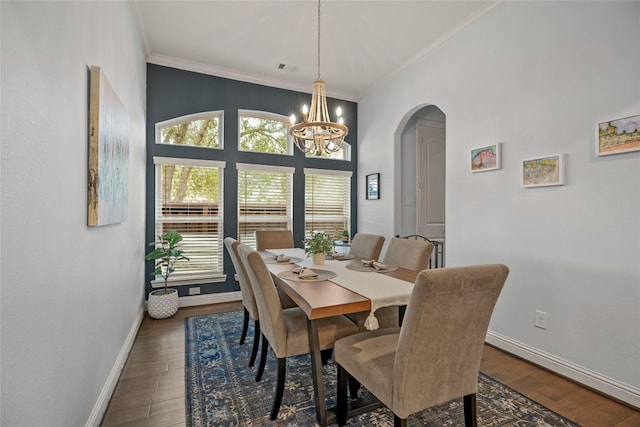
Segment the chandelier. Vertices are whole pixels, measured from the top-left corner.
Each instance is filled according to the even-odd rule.
[[[326,98],[325,82],[320,77],[320,0],[318,0],[317,65],[317,78],[313,85],[313,89],[310,110],[304,104],[302,121],[296,124],[295,114],[290,117],[292,125],[290,132],[296,146],[304,153],[312,153],[319,156],[325,153],[329,154],[341,150],[345,137],[348,133],[348,129],[343,123],[341,108],[336,109],[337,122],[331,122],[329,117]]]

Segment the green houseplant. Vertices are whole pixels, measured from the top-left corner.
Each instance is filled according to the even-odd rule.
[[[188,259],[178,247],[183,238],[181,234],[174,230],[158,235],[156,241],[149,243],[149,245],[154,246],[154,250],[149,253],[145,256],[145,260],[155,260],[154,270],[152,274],[154,277],[161,276],[164,280],[164,288],[150,292],[147,307],[149,314],[152,318],[160,319],[173,316],[177,312],[178,306],[178,296],[177,289],[168,289],[168,280],[170,276],[175,270],[174,266],[177,261]]]
[[[304,243],[306,256],[313,256],[313,263],[317,265],[324,265],[324,255],[331,252],[334,247],[334,242],[331,236],[326,233],[321,232],[319,233],[314,233],[311,238],[305,239]]]

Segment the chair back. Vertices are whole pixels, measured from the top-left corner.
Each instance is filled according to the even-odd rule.
[[[424,240],[415,240],[398,238],[394,237],[391,241],[383,259],[383,264],[388,264],[395,265],[399,267],[415,271],[420,271],[428,268],[432,252],[434,248],[433,244]]]
[[[257,251],[263,251],[268,249],[295,248],[292,230],[281,229],[283,230],[255,230],[256,246]]]
[[[284,319],[283,311],[277,291],[273,279],[260,254],[247,245],[241,244],[238,247],[238,252],[246,267],[247,272],[255,297],[260,319],[260,325],[262,334],[264,334],[278,358],[286,357],[286,343],[287,331]]]
[[[482,353],[489,323],[494,307],[508,275],[509,269],[503,264],[486,265],[424,270],[418,274],[400,332],[393,372],[393,405],[395,414],[409,414],[464,396],[477,393],[477,385]]]
[[[259,315],[253,290],[250,283],[244,264],[240,258],[238,251],[239,241],[231,237],[226,237],[224,240],[224,244],[228,252],[237,275],[242,297],[242,303],[254,320],[259,320]]]
[[[378,260],[385,240],[386,239],[382,236],[370,234],[358,233],[353,238],[351,244],[350,253],[358,258]]]

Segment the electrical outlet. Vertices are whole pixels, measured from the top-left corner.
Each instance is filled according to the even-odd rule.
[[[542,329],[547,330],[547,313],[536,309],[535,314],[535,327],[541,328]]]
[[[189,288],[189,295],[199,295],[200,293],[200,287],[193,287]]]

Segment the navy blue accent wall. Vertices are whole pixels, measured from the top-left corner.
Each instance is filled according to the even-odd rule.
[[[342,107],[343,117],[350,130],[346,140],[351,146],[351,161],[306,158],[303,153],[296,149],[293,156],[284,156],[238,151],[238,110],[252,110],[269,112],[289,116],[294,113],[299,119],[302,104],[310,104],[311,94],[265,86],[151,64],[147,64],[147,121],[146,136],[147,140],[146,183],[146,242],[154,241],[155,168],[153,162],[153,156],[191,158],[227,161],[224,173],[224,236],[236,237],[237,219],[237,176],[236,163],[253,163],[295,167],[293,188],[294,224],[294,238],[296,245],[301,247],[304,236],[304,168],[347,170],[353,171],[351,191],[351,201],[352,235],[357,231],[356,215],[357,207],[357,103],[342,100],[327,99],[329,111],[334,111],[338,105]],[[224,110],[223,143],[225,148],[221,150],[155,144],[155,123],[195,113]],[[199,284],[202,294],[233,291],[239,289],[233,277],[234,271],[231,261],[225,249],[224,271],[227,275],[226,283]],[[152,290],[149,282],[152,278],[153,264],[148,261],[145,270],[146,294]],[[179,287],[180,296],[188,295],[188,286]],[[150,249],[145,246],[145,253]]]

